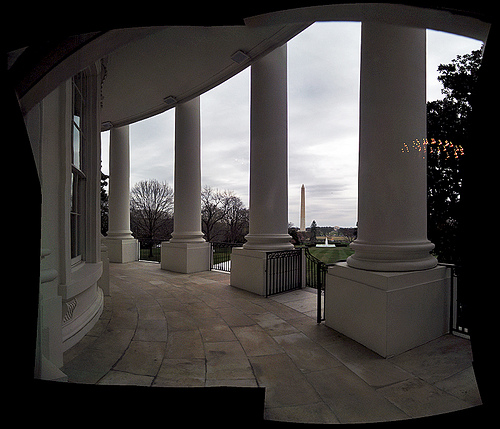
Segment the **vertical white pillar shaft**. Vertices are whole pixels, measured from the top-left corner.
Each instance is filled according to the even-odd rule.
[[[133,238],[130,229],[130,158],[129,135],[129,125],[117,128],[112,128],[110,132],[109,181],[109,226],[108,237],[128,239]]]
[[[161,258],[161,268],[170,271],[188,273],[210,270],[211,244],[204,241],[201,229],[201,140],[200,117],[200,98],[197,97],[189,101],[177,105],[175,113],[175,155],[174,178],[174,230],[171,241],[162,243]]]
[[[402,151],[404,143],[410,147],[413,141],[422,143],[426,136],[426,36],[425,29],[410,28],[372,22],[363,22],[362,29],[360,95],[360,132],[358,208],[358,239],[351,245],[355,252],[348,260],[348,265],[355,268],[377,271],[407,271],[427,269],[436,266],[437,260],[428,253],[435,247],[427,238],[427,214],[426,161],[424,152],[416,150]]]
[[[200,98],[196,97],[190,101],[177,105],[175,115],[175,161],[174,184],[174,230],[170,243],[189,243],[204,242],[201,226],[201,141],[200,118]]]
[[[246,237],[247,242],[243,247],[249,250],[282,250],[294,248],[287,233],[288,221],[288,195],[287,112],[287,46],[283,45],[261,59],[251,66],[251,113],[250,128],[251,132],[250,151],[250,196],[249,219],[249,233]]]

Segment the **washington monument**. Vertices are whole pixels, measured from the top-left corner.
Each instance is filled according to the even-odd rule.
[[[301,203],[300,222],[300,231],[305,231],[305,188],[304,184],[302,184],[301,189]]]

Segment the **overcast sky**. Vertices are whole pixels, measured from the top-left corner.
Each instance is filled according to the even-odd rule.
[[[306,184],[306,226],[314,220],[321,226],[355,226],[357,219],[357,184],[359,112],[359,76],[361,24],[349,22],[337,23],[316,23],[288,42],[289,192],[289,221],[299,226],[300,186]],[[201,96],[202,122],[202,185],[236,191],[248,208],[249,200],[249,169],[250,67],[236,76]],[[174,113],[172,109],[164,113],[131,125],[131,186],[141,180],[153,178],[173,184]],[[441,99],[441,85],[437,80],[437,66],[449,62],[458,55],[480,48],[482,42],[437,31],[427,31],[427,101]],[[109,144],[109,131],[102,134],[102,149],[103,171],[108,174]]]

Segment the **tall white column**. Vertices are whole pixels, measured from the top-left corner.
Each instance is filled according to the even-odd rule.
[[[129,125],[111,129],[110,134],[109,175],[109,228],[105,243],[108,248],[110,262],[118,262],[123,263],[133,261],[137,259],[137,240],[133,238],[130,228],[130,154]]]
[[[435,247],[427,238],[427,201],[425,153],[417,150],[402,151],[404,143],[410,147],[413,141],[423,142],[426,137],[426,36],[425,29],[409,28],[370,22],[364,22],[362,29],[360,96],[359,186],[358,193],[358,238],[351,246],[356,252],[348,260],[348,265],[355,268],[378,271],[407,271],[428,269],[436,266],[437,260],[428,253]]]
[[[189,101],[176,106],[175,119],[175,155],[174,178],[174,230],[171,241],[162,243],[161,265],[162,269],[186,273],[210,270],[210,243],[205,242],[201,228],[201,141],[200,118],[200,98],[197,97]]]
[[[405,144],[412,148],[412,141],[422,141],[426,136],[425,70],[426,48],[425,29],[410,28],[373,22],[362,22],[361,57],[358,239],[351,245],[355,252],[346,263],[338,263],[328,269],[325,296],[325,324],[385,357],[401,353],[445,334],[449,326],[449,273],[445,267],[437,266],[437,260],[428,253],[434,246],[426,238],[426,160],[423,152],[416,150],[402,150]]]
[[[251,107],[250,130],[250,193],[249,216],[249,234],[245,237],[247,241],[243,247],[249,250],[283,250],[292,249],[291,238],[287,232],[288,228],[288,157],[287,90],[287,48],[284,44],[251,66]]]
[[[242,248],[234,248],[231,257],[231,285],[261,295],[265,295],[266,275],[266,252],[293,249],[290,236],[287,232],[288,222],[287,115],[287,49],[285,45],[276,49],[255,63],[251,67],[250,179],[249,234],[245,237],[247,241]]]
[[[170,242],[205,242],[201,228],[201,141],[200,118],[200,98],[199,97],[177,106],[175,113],[175,157],[174,180],[174,231]]]
[[[133,238],[130,229],[130,158],[129,125],[118,128],[112,128],[110,132],[109,177],[109,224],[108,237],[113,238]]]

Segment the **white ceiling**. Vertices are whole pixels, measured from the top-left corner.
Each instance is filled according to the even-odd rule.
[[[355,21],[374,20],[388,23],[440,30],[486,40],[490,25],[479,19],[448,11],[390,4],[353,3],[292,9],[247,18],[244,25],[200,27],[195,26],[144,27],[112,30],[96,33],[81,42],[74,51],[68,50],[67,55],[56,55],[55,59],[49,56],[47,70],[32,83],[20,97],[21,108],[25,113],[29,110],[62,82],[89,65],[100,60],[105,68],[105,77],[101,86],[101,123],[108,123],[103,128],[126,125],[156,115],[176,105],[163,102],[166,97],[174,97],[177,102],[186,101],[207,91],[238,73],[260,58],[289,40],[316,21]],[[236,51],[244,51],[250,58],[239,64],[230,58]]]
[[[172,107],[163,100],[171,95],[179,102],[188,100],[210,89],[241,71],[257,59],[284,43],[307,27],[310,24],[298,23],[256,27],[240,26],[196,27],[176,27],[152,28],[151,33],[122,47],[108,55],[104,62],[106,69],[106,77],[102,86],[102,102],[101,123],[109,122],[115,127],[132,123],[162,112]],[[236,51],[243,51],[251,58],[238,65],[231,57]]]
[[[105,60],[107,75],[102,87],[103,106],[102,113],[102,123],[107,123],[103,128],[126,125],[162,112],[176,105],[163,102],[166,97],[174,97],[177,102],[186,101],[212,88],[233,76],[267,53],[286,42],[316,21],[358,21],[373,20],[395,24],[440,30],[486,40],[490,25],[478,19],[445,11],[404,5],[363,3],[359,4],[344,4],[293,9],[257,16],[245,19],[245,25],[237,26],[188,27],[157,27],[139,30],[133,41],[110,53]],[[230,58],[237,50],[246,53],[250,58],[239,65]],[[132,30],[123,30],[116,36],[123,37]]]

